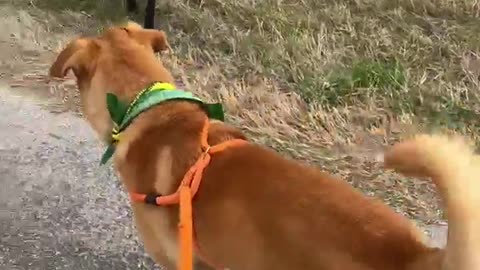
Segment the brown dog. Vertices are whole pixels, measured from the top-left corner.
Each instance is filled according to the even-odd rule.
[[[233,147],[214,155],[204,174],[200,189],[193,202],[194,226],[201,251],[210,261],[234,270],[288,270],[299,269],[378,270],[397,269],[420,270],[480,270],[480,196],[473,154],[460,143],[453,143],[443,138],[420,137],[393,147],[385,156],[386,166],[407,174],[433,177],[447,205],[450,224],[448,244],[445,250],[426,247],[419,233],[411,222],[382,203],[364,196],[346,183],[316,169],[282,157],[275,152],[254,144]],[[105,31],[100,37],[75,39],[62,51],[51,68],[50,74],[55,77],[63,77],[72,69],[77,79],[86,118],[102,139],[109,142],[112,126],[105,99],[107,92],[113,92],[123,101],[129,103],[144,88],[156,81],[173,83],[173,78],[153,54],[168,47],[165,34],[160,31],[144,29],[130,22],[125,28],[113,27]],[[199,137],[206,115],[198,104],[185,101],[169,101],[149,109],[136,118],[124,132],[115,152],[114,163],[127,190],[142,193],[171,194],[176,190],[183,176],[201,153]],[[134,216],[138,230],[147,250],[157,263],[173,270],[179,255],[177,237],[178,207],[158,207],[132,201]],[[246,139],[239,130],[219,122],[213,122],[209,131],[209,144],[214,145],[233,138]],[[209,269],[204,265],[199,264],[196,269]]]

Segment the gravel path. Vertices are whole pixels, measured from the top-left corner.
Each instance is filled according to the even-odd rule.
[[[127,197],[111,169],[107,167],[101,168],[98,164],[103,148],[97,143],[91,130],[83,120],[68,112],[57,114],[49,112],[45,102],[31,96],[16,95],[14,91],[0,86],[0,158],[0,269],[10,270],[63,269],[157,269],[145,254],[137,239],[132,223]]]

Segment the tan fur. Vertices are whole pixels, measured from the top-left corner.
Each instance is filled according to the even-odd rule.
[[[446,203],[450,221],[450,229],[447,250],[427,248],[411,222],[379,201],[366,197],[346,183],[314,168],[285,158],[270,150],[254,144],[229,149],[214,155],[204,174],[202,184],[193,204],[195,230],[201,250],[211,261],[234,270],[289,270],[293,269],[364,270],[454,270],[469,270],[480,269],[478,259],[480,218],[478,213],[480,188],[475,178],[478,173],[478,159],[461,144],[442,137],[424,136],[398,144],[385,153],[385,165],[407,175],[432,177]],[[141,89],[156,81],[173,82],[172,76],[155,57],[153,53],[169,48],[164,32],[145,29],[129,22],[126,27],[113,27],[105,31],[101,36],[74,40],[60,54],[50,70],[51,76],[62,77],[71,69],[76,75],[86,118],[102,139],[107,140],[112,126],[105,104],[105,93],[112,92],[125,102],[130,102]],[[172,101],[154,107],[140,115],[123,133],[114,158],[115,166],[126,189],[135,192],[168,194],[174,192],[185,173],[201,153],[200,135],[206,115],[196,104],[183,101]],[[137,228],[148,252],[156,262],[174,270],[178,256],[176,228],[178,220],[178,206],[156,207],[134,202],[132,207]],[[240,130],[214,120],[209,131],[209,143],[213,145],[234,138],[247,139]],[[196,262],[195,269],[211,269],[203,263]]]
[[[449,232],[446,256],[443,265],[445,269],[480,269],[480,182],[478,178],[480,174],[479,157],[473,153],[472,149],[463,138],[455,137],[451,138],[443,136],[429,136],[423,135],[396,145],[385,155],[385,166],[394,168],[405,175],[419,177],[431,177],[435,182],[446,204],[450,228]]]
[[[152,257],[154,261],[169,269],[174,269],[176,260],[178,258],[177,253],[178,248],[175,231],[173,231],[171,222],[168,217],[168,210],[163,208],[161,209],[157,209],[153,206],[146,206],[140,203],[132,203],[132,208],[134,212],[134,218],[137,230],[148,254]]]

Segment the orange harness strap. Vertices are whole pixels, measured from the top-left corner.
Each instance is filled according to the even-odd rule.
[[[199,188],[204,170],[208,165],[211,159],[211,155],[222,151],[230,147],[244,145],[247,141],[239,139],[230,140],[217,145],[211,146],[208,143],[209,120],[207,119],[204,125],[201,135],[201,145],[203,153],[191,168],[187,172],[182,180],[180,185],[176,192],[172,194],[163,196],[135,193],[131,192],[130,195],[131,200],[137,202],[143,202],[159,206],[163,206],[176,204],[180,205],[179,239],[180,247],[180,259],[178,263],[178,270],[193,270],[193,248],[197,250],[197,255],[205,262],[215,269],[223,269],[220,267],[216,267],[204,257],[200,252],[194,236],[192,209],[192,199],[196,194]]]

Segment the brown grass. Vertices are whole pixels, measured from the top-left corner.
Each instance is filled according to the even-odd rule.
[[[361,0],[351,1],[283,0],[235,0],[229,1],[203,0],[199,1],[158,1],[158,23],[168,34],[175,54],[162,57],[182,86],[209,100],[222,100],[228,111],[228,120],[242,127],[259,142],[269,145],[292,156],[318,165],[343,177],[370,195],[378,196],[400,211],[423,222],[427,222],[440,218],[432,185],[383,173],[372,157],[386,144],[420,130],[448,130],[472,136],[478,143],[480,131],[478,79],[480,74],[479,45],[480,5],[475,0]],[[49,32],[60,33],[67,30],[79,33],[91,33],[103,26],[105,22],[121,20],[125,14],[117,0],[41,0],[25,1],[32,13],[44,21],[45,9],[55,16],[56,23],[45,23],[45,27],[58,25]]]

